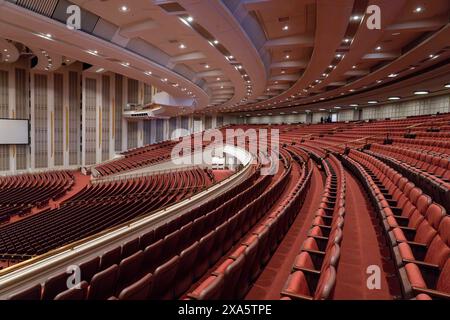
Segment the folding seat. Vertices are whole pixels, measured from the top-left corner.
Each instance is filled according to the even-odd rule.
[[[302,271],[296,271],[290,275],[281,294],[282,296],[286,296],[296,300],[325,300],[331,298],[335,286],[336,278],[336,272],[334,267],[330,266],[323,271],[316,286]]]
[[[174,281],[177,273],[179,262],[179,256],[176,256],[171,259],[156,269],[153,275],[153,284],[150,291],[149,295],[149,299],[154,300],[169,300],[174,299]]]
[[[195,242],[189,247],[182,251],[180,255],[179,265],[177,273],[175,277],[174,294],[175,298],[180,297],[192,284],[194,280],[194,270],[199,248],[199,243]]]
[[[99,270],[100,261],[100,257],[97,256],[87,261],[83,262],[79,265],[81,276],[81,280],[89,283],[91,280],[94,274],[98,272]]]
[[[192,240],[191,236],[192,234],[193,224],[194,223],[190,222],[189,223],[183,226],[179,231],[180,234],[178,248],[179,246],[179,250],[180,250],[191,244],[192,244]]]
[[[117,284],[117,291],[119,294],[121,290],[137,280],[141,276],[143,259],[144,257],[143,251],[138,251],[132,255],[122,260],[119,265],[119,272]]]
[[[214,276],[224,276],[224,287],[223,291],[220,296],[220,299],[225,300],[231,300],[235,298],[236,287],[240,278],[245,262],[245,255],[239,255],[235,260],[229,258],[216,268],[212,274]]]
[[[90,283],[87,299],[90,300],[106,300],[111,297],[114,296],[119,272],[119,268],[117,264],[114,264],[106,269],[94,275]]]
[[[445,217],[446,213],[445,209],[439,205],[435,203],[429,206],[425,217],[416,229],[413,229],[405,227],[400,227],[394,228],[390,234],[391,241],[398,242],[398,243],[412,241],[425,246],[428,246],[436,234],[441,220]]]
[[[153,273],[153,272],[156,268],[156,267],[164,262],[162,259],[161,260],[164,243],[165,242],[161,239],[146,247],[143,253],[142,270],[143,273]]]
[[[181,231],[177,230],[168,235],[164,238],[164,242],[161,260],[164,261],[172,257],[178,253],[179,249],[178,245],[180,240],[180,232]]]
[[[42,288],[41,284],[37,284],[24,290],[9,296],[8,300],[41,300]]]
[[[100,270],[103,270],[115,264],[119,264],[121,259],[121,247],[119,246],[105,252],[101,257],[100,266]]]
[[[215,233],[216,233],[215,238],[214,244],[212,248],[212,250],[209,255],[209,261],[210,265],[212,265],[218,261],[222,256],[223,252],[223,244],[227,235],[227,232],[229,224],[228,222],[223,222],[220,226],[216,228]]]
[[[196,261],[194,273],[194,280],[196,280],[202,276],[208,269],[210,267],[209,262],[209,255],[212,250],[215,241],[215,231],[212,231],[200,239],[199,244],[198,255]]]
[[[236,298],[239,299],[243,298],[248,291],[252,280],[251,278],[252,274],[251,273],[254,263],[260,263],[255,261],[258,251],[258,245],[259,245],[258,241],[253,241],[246,249],[244,253],[245,257],[245,261],[238,283],[236,290]]]
[[[137,281],[131,284],[127,287],[123,289],[120,293],[118,297],[119,300],[147,300],[151,289],[153,277],[151,273],[147,274]]]
[[[224,286],[224,276],[210,276],[201,283],[194,291],[191,292],[186,296],[190,299],[197,300],[219,300],[223,290]]]
[[[152,230],[145,233],[140,236],[139,241],[140,249],[143,250],[148,246],[152,244],[155,240],[155,237],[154,230]]]
[[[293,270],[300,270],[305,273],[309,272],[314,271],[319,271],[331,265],[331,266],[336,267],[340,257],[340,248],[338,244],[333,244],[324,254],[317,254],[317,252],[302,251],[296,258],[293,265]],[[313,274],[318,274],[315,272],[313,272]]]
[[[130,256],[138,251],[139,251],[139,238],[136,238],[127,242],[122,245],[122,250],[121,255],[122,259]]]
[[[154,240],[157,240],[162,239],[170,232],[166,231],[168,230],[168,225],[166,224],[164,224],[158,227],[154,230]]]
[[[192,240],[195,241],[199,239],[203,234],[206,229],[205,227],[205,223],[207,219],[207,216],[205,215],[198,218],[193,221],[192,236]]]
[[[47,279],[44,284],[43,287],[42,299],[45,300],[53,300],[57,294],[67,290],[68,288],[67,280],[69,279],[70,275],[69,273],[64,272],[59,274],[58,274]]]
[[[87,282],[83,280],[80,284],[67,290],[60,293],[53,299],[56,300],[86,300],[87,296],[88,286],[89,286]]]

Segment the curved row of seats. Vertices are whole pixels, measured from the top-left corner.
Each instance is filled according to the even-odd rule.
[[[302,156],[300,150],[288,149],[296,161],[301,167],[301,177],[294,177],[290,175],[291,170],[286,171],[277,184],[272,186],[267,192],[254,201],[259,201],[265,197],[272,198],[278,193],[280,188],[288,178],[296,179],[297,183],[279,207],[271,209],[264,217],[264,211],[251,221],[249,225],[254,226],[224,258],[211,269],[211,273],[192,289],[185,298],[193,300],[240,299],[244,297],[251,285],[257,278],[267,263],[293,222],[305,200],[306,194],[309,188],[312,171],[311,166],[306,155]]]
[[[342,165],[332,154],[327,159],[322,159],[322,163],[326,176],[325,188],[323,192],[321,202],[317,211],[307,238],[302,245],[301,251],[296,258],[290,275],[286,282],[281,294],[282,300],[320,300],[329,299],[332,297],[336,280],[336,271],[340,256],[340,244],[342,240],[342,229],[344,224],[345,208],[345,199],[346,187],[344,171]]]
[[[121,295],[124,285],[118,287],[117,282],[120,277],[126,285],[132,285],[135,280],[141,284],[139,277],[145,277],[151,274],[152,281],[155,285],[155,298],[165,298],[172,297],[176,293],[181,294],[180,288],[187,290],[193,281],[209,268],[209,260],[220,255],[218,251],[212,255],[212,250],[216,244],[230,242],[233,238],[228,238],[224,241],[223,232],[227,230],[222,225],[230,220],[236,210],[240,210],[245,204],[244,200],[251,199],[258,196],[270,182],[270,175],[259,179],[259,168],[247,180],[216,198],[195,208],[171,221],[143,234],[139,237],[124,244],[120,247],[113,248],[95,258],[80,264],[82,280],[88,284],[89,294],[82,297],[90,299],[105,299],[115,296],[122,299],[130,298],[126,291]],[[42,285],[37,285],[15,295],[10,299],[46,299],[53,299],[61,293],[65,296],[67,287],[66,282],[68,275],[64,271],[48,280]],[[237,228],[246,228],[244,219],[232,219]],[[74,293],[79,294],[80,290],[69,290],[71,299]],[[180,286],[175,289],[173,284],[176,279]],[[132,272],[125,271],[132,269]]]
[[[72,186],[74,182],[74,178],[71,172],[67,171],[51,171],[47,172],[32,174],[25,174],[14,176],[0,178],[0,223],[9,221],[10,217],[16,214],[23,215],[27,213],[34,207],[43,207],[47,205],[50,200],[54,200],[64,195]]]
[[[448,284],[450,273],[450,218],[443,207],[436,203],[406,178],[393,169],[374,157],[356,150],[351,150],[348,157],[344,155],[344,160],[359,178],[369,192],[370,197],[377,211],[384,231],[387,236],[402,287],[404,297],[409,298],[416,297],[420,299],[443,298],[450,298],[450,288]]]
[[[0,228],[0,256],[5,259],[12,259],[23,260],[84,238],[126,222],[137,217],[185,198],[205,187],[207,176],[204,169],[194,169],[150,176],[146,177],[115,182],[107,182],[90,185],[74,199],[65,203],[60,207]],[[115,190],[110,194],[104,190]]]

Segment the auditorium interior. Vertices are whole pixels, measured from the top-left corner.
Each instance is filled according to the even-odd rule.
[[[12,0],[0,0],[0,300],[284,300],[286,304],[307,300],[449,300],[450,293],[450,1],[446,0]]]

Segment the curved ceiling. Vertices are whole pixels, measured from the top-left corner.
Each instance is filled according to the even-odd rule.
[[[71,0],[0,0],[0,37],[24,43],[45,61],[39,68],[55,70],[63,57],[79,60],[103,69],[119,73],[151,84],[192,106],[194,112],[259,113],[274,109],[293,109],[300,113],[310,109],[323,109],[347,97],[364,96],[369,90],[405,82],[426,71],[431,77],[438,74],[450,57],[450,32],[449,19],[450,5],[448,0],[421,1],[417,0],[297,0],[212,0],[208,1],[188,0],[168,1],[164,0]],[[67,7],[73,3],[81,8],[81,30],[71,30],[66,27]],[[366,23],[370,15],[366,13],[367,8],[374,5],[381,9],[382,30],[370,30]],[[47,51],[52,53],[50,64]]]

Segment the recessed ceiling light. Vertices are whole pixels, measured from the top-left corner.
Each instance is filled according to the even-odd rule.
[[[322,108],[320,109],[318,110],[320,111],[325,111],[327,110]]]
[[[337,55],[336,53],[336,58],[342,58],[343,55],[339,53]]]
[[[194,20],[192,16],[188,16],[186,19],[186,21],[191,22],[195,21]]]
[[[357,68],[355,64],[354,66],[353,64],[352,69],[356,69]]]
[[[377,49],[375,50],[379,51],[383,48],[380,46],[379,46],[375,48]]]
[[[44,35],[48,38],[52,38],[52,35],[48,33]]]
[[[102,68],[100,68],[96,70],[96,73],[100,73],[104,71],[106,69]]]
[[[431,54],[429,57],[434,60],[435,58],[436,60],[439,56],[440,55],[435,55]]]
[[[125,13],[129,11],[129,9],[126,5],[122,5],[121,7],[120,5],[119,11]]]
[[[286,55],[285,58],[288,59],[290,58],[290,55]]]
[[[329,65],[328,68],[334,68],[334,65]]]
[[[283,26],[282,30],[285,31],[289,30],[289,26],[288,25],[284,25],[286,26]]]
[[[346,38],[344,40],[345,43],[349,43],[351,40],[352,39]]]
[[[415,13],[419,13],[423,12],[424,9],[421,7],[416,7],[414,11]]]
[[[128,62],[122,62],[121,65],[127,67],[131,66],[130,65],[130,63]]]
[[[166,78],[161,79],[162,82],[167,82],[169,80]]]
[[[397,33],[393,33],[392,36],[397,36],[401,34],[400,32],[395,32]]]
[[[388,76],[390,78],[394,78],[398,76],[398,74],[395,74],[393,73]]]
[[[368,101],[368,104],[376,104],[379,102],[374,100],[372,101]]]
[[[237,67],[238,69],[242,69],[242,65],[238,65]]]
[[[217,77],[216,80],[219,81],[222,79],[219,77]]]
[[[285,70],[282,70],[281,73],[284,74],[285,74]]]
[[[207,63],[205,66],[206,69],[209,69],[210,67]]]
[[[418,90],[420,91],[415,91],[414,94],[417,95],[428,95],[430,92],[426,90]]]
[[[350,104],[350,107],[357,107],[360,105],[356,104]]]
[[[351,20],[354,21],[359,21],[361,18],[361,16],[357,15],[355,15],[351,17]]]
[[[179,46],[180,49],[185,49],[186,47],[182,42]]]
[[[146,71],[145,74],[148,75],[152,75],[152,72],[150,71]]]
[[[4,48],[4,52],[7,52],[9,50],[5,49]]]
[[[378,84],[383,82],[383,80],[378,80],[376,81]]]
[[[450,82],[449,84],[447,84],[443,87],[447,88],[450,88]]]
[[[214,40],[213,43],[217,45],[218,43],[219,45],[219,41],[218,40]]]
[[[393,97],[389,97],[388,99],[392,101],[399,100],[402,98],[395,96]]]
[[[341,107],[337,106],[335,107],[333,108],[335,109],[341,109]]]

